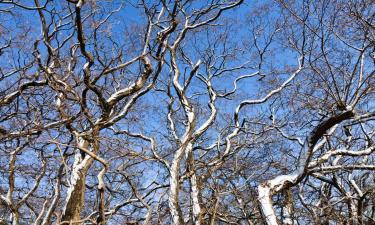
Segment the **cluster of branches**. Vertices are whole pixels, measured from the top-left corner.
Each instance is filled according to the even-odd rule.
[[[60,224],[200,224],[375,224],[375,153],[374,139],[375,133],[375,9],[372,0],[264,1],[223,0],[207,1],[168,1],[24,0],[0,0],[0,172],[0,224],[33,224],[37,225]]]

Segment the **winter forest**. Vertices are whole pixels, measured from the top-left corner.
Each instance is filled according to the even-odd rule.
[[[72,0],[0,0],[0,225],[244,225],[370,225],[375,223],[375,0]]]

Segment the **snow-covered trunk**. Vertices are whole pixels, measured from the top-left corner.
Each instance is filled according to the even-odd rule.
[[[268,225],[278,225],[277,218],[275,213],[273,207],[272,195],[270,187],[269,188],[266,182],[265,184],[258,185],[258,198],[260,205],[262,215]]]
[[[185,224],[182,213],[179,203],[179,191],[180,163],[182,158],[192,147],[192,137],[195,126],[195,117],[194,108],[193,108],[185,94],[184,89],[179,82],[180,72],[177,65],[177,56],[175,46],[171,50],[171,63],[174,71],[173,82],[174,87],[178,95],[180,102],[184,109],[187,120],[187,124],[186,129],[184,135],[180,138],[180,145],[177,151],[175,152],[172,164],[170,170],[170,184],[169,201],[169,205],[173,222],[174,225],[181,225]]]
[[[107,167],[104,167],[98,175],[98,183],[99,201],[99,215],[97,220],[97,224],[100,225],[104,225],[106,224],[105,211],[105,186],[104,179],[103,177],[107,170]]]
[[[187,157],[188,173],[190,173],[191,174],[189,179],[191,187],[191,190],[190,195],[192,200],[193,206],[193,224],[197,225],[201,225],[202,223],[202,211],[200,203],[201,203],[200,196],[200,191],[199,180],[196,174],[195,168],[194,157],[192,152],[192,148],[190,147],[187,152]]]
[[[310,163],[312,155],[326,143],[326,138],[322,137],[331,135],[342,121],[348,120],[355,116],[354,112],[350,109],[351,110],[344,111],[339,114],[333,116],[321,122],[318,126],[314,128],[310,135],[306,139],[303,145],[303,151],[300,158],[298,162],[297,169],[293,172],[289,174],[285,175],[280,175],[258,186],[258,196],[262,213],[268,225],[278,225],[276,214],[273,208],[273,204],[272,197],[274,194],[278,193],[286,188],[289,188],[295,185],[303,179],[307,174],[307,170],[309,166],[317,166],[324,161],[316,163]]]
[[[184,154],[185,150],[185,146],[183,146],[179,148],[175,154],[170,170],[170,186],[169,201],[169,205],[172,218],[173,222],[174,225],[183,225],[184,223],[181,209],[179,205],[179,167],[181,159]]]
[[[199,182],[197,177],[195,173],[193,173],[190,179],[191,185],[191,196],[193,203],[193,216],[194,216],[193,220],[195,225],[201,225],[202,223],[202,210],[200,204],[200,197]]]
[[[273,210],[272,192],[271,188],[270,188],[267,183],[263,184],[258,187],[259,199],[261,210],[263,217],[268,225],[279,225],[274,209]],[[292,212],[293,207],[292,202],[292,197],[291,190],[289,189],[285,191],[285,200],[283,206],[283,213],[282,224],[289,225],[293,225]]]
[[[62,215],[61,220],[62,222],[67,221],[72,222],[69,224],[80,224],[79,219],[80,221],[80,216],[84,203],[85,187],[86,175],[88,170],[93,162],[93,158],[88,155],[83,156],[82,152],[77,148],[71,174],[70,179],[69,187],[67,191],[66,203]],[[80,145],[79,148],[87,149],[89,144],[87,140],[81,139],[78,144]]]

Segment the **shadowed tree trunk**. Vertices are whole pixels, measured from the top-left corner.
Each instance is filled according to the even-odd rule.
[[[61,219],[62,222],[67,221],[72,222],[75,224],[80,224],[80,222],[74,222],[81,220],[80,215],[84,206],[85,194],[86,175],[88,170],[92,164],[94,159],[91,156],[83,154],[81,150],[77,149],[76,151],[71,173],[69,187],[67,191],[66,203],[65,204]],[[82,139],[79,143],[80,148],[88,149],[89,145],[88,141]]]

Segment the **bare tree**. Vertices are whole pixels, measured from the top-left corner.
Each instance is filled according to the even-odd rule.
[[[241,0],[225,1],[111,1],[77,0],[56,1],[48,0],[0,0],[0,140],[0,224],[177,224],[325,224],[373,224],[375,219],[373,203],[374,174],[374,77],[374,8],[371,1],[264,1],[246,2]]]

